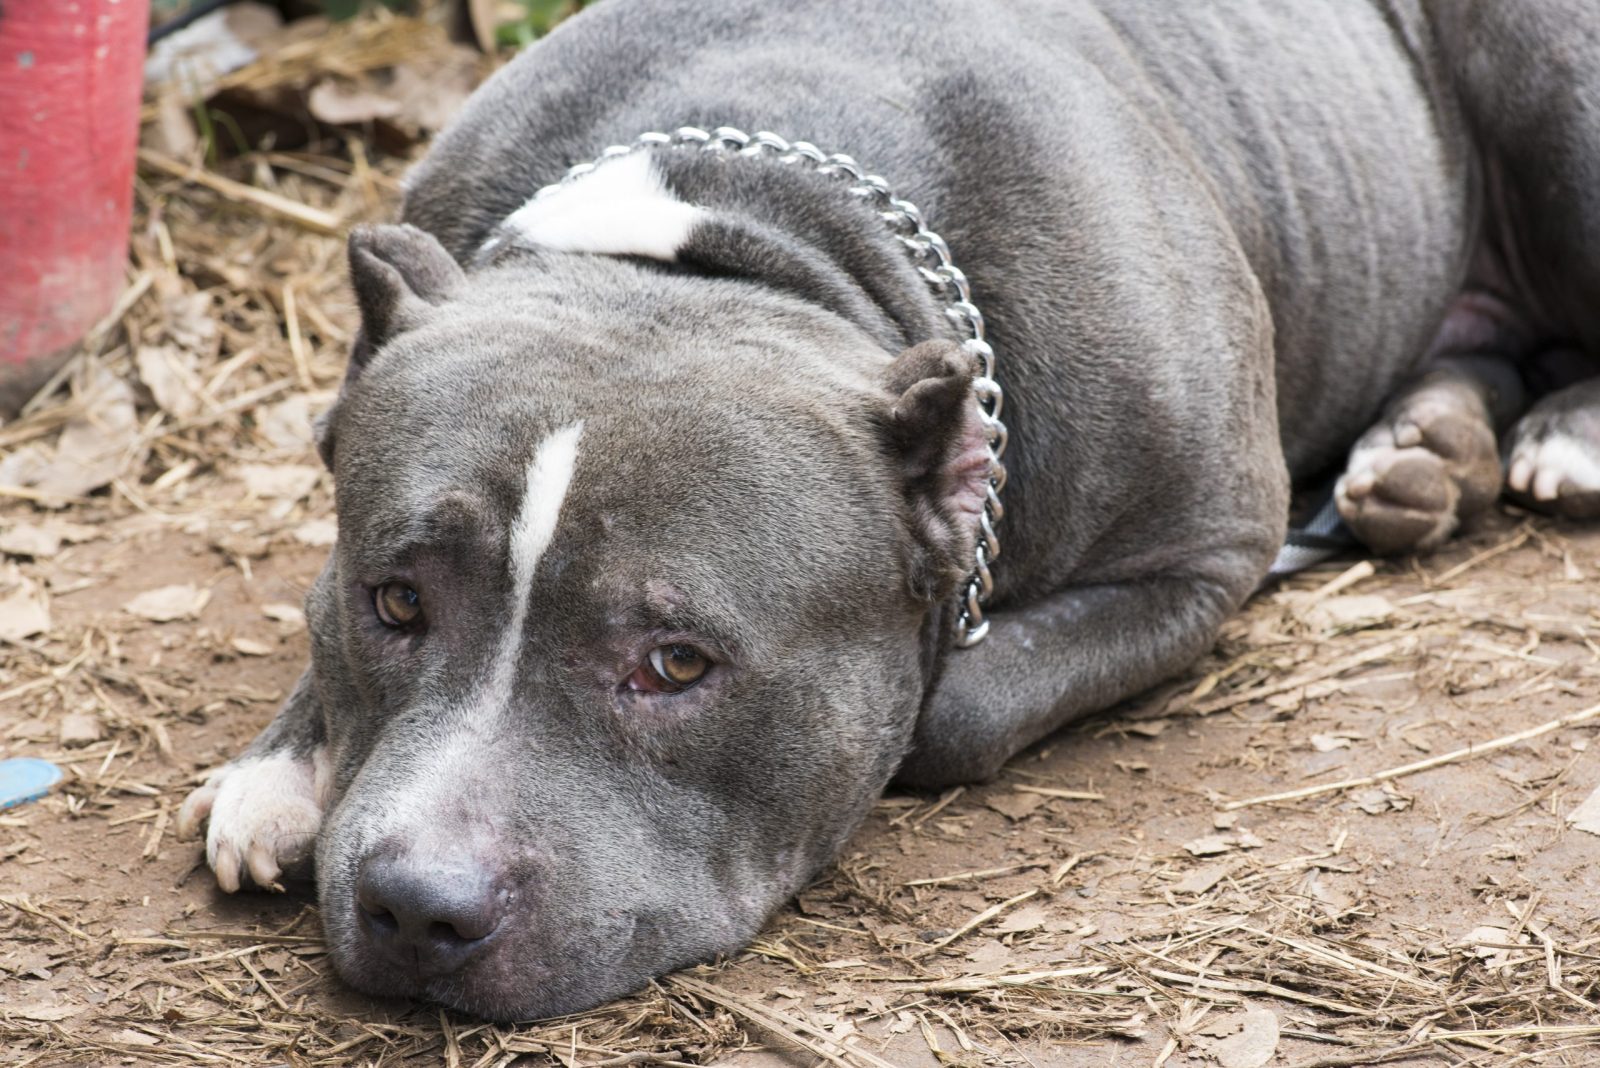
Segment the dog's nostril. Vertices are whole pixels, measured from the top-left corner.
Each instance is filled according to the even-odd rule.
[[[392,913],[381,909],[376,911],[363,906],[370,923],[377,929],[387,934],[392,934],[398,932],[399,925],[397,920]]]
[[[471,942],[485,936],[487,932],[481,933],[471,933],[474,929],[468,924],[468,931],[463,931],[461,926],[453,923],[437,922],[430,925],[428,932],[430,937],[446,943],[453,941]]]

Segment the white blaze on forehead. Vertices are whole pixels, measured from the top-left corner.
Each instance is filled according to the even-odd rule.
[[[638,255],[673,263],[704,210],[676,199],[668,190],[649,153],[637,152],[603,163],[583,177],[529,201],[507,219],[507,227],[530,243],[561,251],[617,255]]]
[[[512,610],[489,675],[481,680],[474,696],[466,702],[440,711],[435,732],[416,746],[410,757],[411,779],[390,798],[383,825],[413,839],[435,823],[439,812],[453,802],[475,802],[470,787],[484,760],[485,747],[495,744],[498,717],[510,704],[537,565],[552,541],[574,472],[584,423],[580,420],[550,434],[538,445],[526,470],[524,495],[510,532],[509,557],[511,566]]]
[[[495,689],[502,699],[507,696],[529,604],[533,579],[538,563],[552,540],[575,468],[584,423],[580,420],[554,432],[539,444],[527,469],[524,495],[510,534],[510,554],[513,593],[512,620],[504,636],[495,678]]]

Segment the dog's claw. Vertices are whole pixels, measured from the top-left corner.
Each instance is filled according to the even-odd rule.
[[[210,780],[205,784],[191,792],[181,805],[177,816],[176,833],[181,840],[191,839],[196,836],[202,823],[209,815],[216,800],[217,790]]]

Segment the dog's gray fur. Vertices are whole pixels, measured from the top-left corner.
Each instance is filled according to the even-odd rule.
[[[1559,341],[1592,357],[1600,341],[1600,14],[1585,0],[1091,2],[609,0],[571,20],[485,84],[409,179],[402,226],[357,232],[350,253],[365,329],[322,443],[339,488],[340,544],[309,598],[313,665],[272,726],[185,809],[188,827],[269,757],[327,767],[308,803],[324,808],[315,860],[333,960],[355,985],[507,1018],[566,1013],[630,991],[655,974],[738,947],[833,855],[892,777],[925,787],[989,777],[1020,747],[1177,672],[1209,647],[1219,624],[1260,582],[1284,535],[1291,485],[1331,473],[1392,397],[1378,451],[1405,447],[1421,394],[1470,430],[1506,399],[1451,360],[1469,353],[1522,362]],[[641,131],[728,123],[851,153],[921,207],[970,278],[999,356],[1012,438],[992,636],[972,651],[950,649],[948,611],[973,543],[959,470],[972,436],[966,376],[939,306],[880,222],[833,184],[771,162],[656,153],[671,194],[705,212],[674,263],[485,243],[535,189]],[[443,974],[382,964],[362,935],[355,889],[364,860],[379,853],[446,878],[489,879],[507,913],[467,964]],[[1416,515],[1447,531],[1466,512],[1463,464],[1483,474],[1482,433],[1464,461],[1426,424],[1414,476],[1444,479],[1413,500],[1388,452],[1346,502],[1371,543],[1423,544]],[[510,538],[531,456],[554,431],[583,421],[578,462],[516,636]],[[273,800],[241,794],[210,846],[225,886],[246,866],[262,882],[302,851],[284,838],[252,853],[251,814]],[[719,661],[702,685],[665,700],[618,688],[648,648],[693,640]],[[427,632],[400,636],[375,621],[370,590],[397,576],[424,592]],[[1410,383],[1426,369],[1474,384],[1487,403],[1458,405]],[[1489,287],[1503,299],[1494,315],[1449,318],[1462,292]],[[500,649],[515,649],[514,686],[486,686]],[[1548,402],[1539,433],[1574,414]]]

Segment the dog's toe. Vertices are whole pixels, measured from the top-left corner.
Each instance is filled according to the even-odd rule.
[[[298,868],[308,860],[323,818],[322,784],[324,780],[320,749],[300,757],[284,751],[263,757],[245,757],[221,767],[185,800],[178,817],[178,832],[185,837],[194,835],[206,820],[206,855],[221,890],[236,892],[246,878],[259,888],[276,888],[283,872]]]

